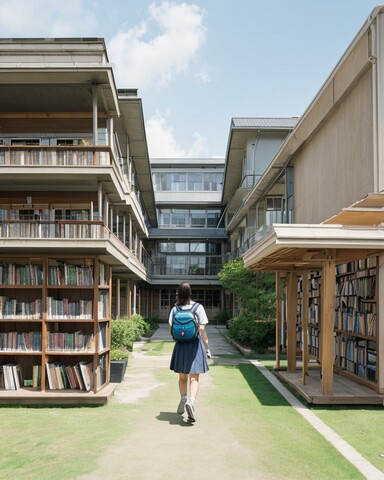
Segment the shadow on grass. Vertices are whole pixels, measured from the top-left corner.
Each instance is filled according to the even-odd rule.
[[[164,421],[167,422],[171,425],[177,425],[183,427],[189,427],[193,426],[193,423],[188,422],[184,420],[183,416],[180,415],[174,412],[160,412],[158,416],[155,417],[160,421]]]
[[[211,365],[210,368],[214,368],[218,366],[230,369],[237,369],[243,376],[252,392],[262,405],[271,406],[289,406],[288,402],[284,398],[262,374],[255,366],[249,363],[243,363],[245,364],[231,365]]]

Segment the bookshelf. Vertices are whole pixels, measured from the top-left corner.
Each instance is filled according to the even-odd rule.
[[[0,398],[2,391],[11,390],[39,391],[43,393],[47,391],[97,392],[109,382],[110,300],[110,267],[104,263],[96,256],[83,257],[62,255],[45,255],[0,257]]]
[[[378,327],[377,316],[377,275],[378,261],[376,256],[336,266],[336,281],[334,327],[334,364],[335,370],[350,376],[361,383],[374,387],[378,384],[378,379],[376,367],[379,363],[377,343]]]
[[[306,340],[309,356],[319,361],[320,357],[320,318],[321,313],[320,309],[321,301],[321,276],[320,272],[316,271],[298,276],[297,285],[297,319],[296,324],[297,346],[298,351],[303,351],[304,345],[304,331],[303,316],[305,312],[307,316],[306,328],[308,333]]]

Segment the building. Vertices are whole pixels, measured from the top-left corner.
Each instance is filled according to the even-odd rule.
[[[379,300],[384,294],[383,272],[384,172],[384,93],[383,84],[384,66],[383,7],[377,7],[373,11],[293,130],[247,197],[248,208],[261,202],[266,192],[271,192],[279,182],[285,183],[285,199],[291,224],[275,224],[268,235],[263,237],[244,254],[245,265],[256,270],[276,271],[279,296],[286,299],[286,308],[278,317],[278,344],[287,343],[288,367],[283,376],[309,401],[319,403],[383,403],[384,383],[384,306]],[[307,367],[312,356],[320,365],[320,375]],[[303,368],[298,369],[297,350],[302,354]]]
[[[218,273],[225,261],[227,249],[227,236],[224,226],[221,201],[224,171],[224,159],[151,159],[152,172],[158,223],[157,228],[150,228],[148,247],[151,252],[152,267],[151,284],[154,306],[154,314],[162,320],[168,319],[169,312],[176,299],[175,292],[177,285],[182,281],[187,281],[192,285],[194,299],[204,305],[209,318],[212,322],[218,313],[228,307],[225,296],[218,279]]]
[[[111,317],[124,309],[129,312],[136,310],[140,300],[137,285],[148,280],[147,259],[143,243],[148,237],[148,226],[157,226],[156,213],[141,101],[135,90],[117,90],[103,39],[80,39],[4,39],[0,41],[0,266],[0,312],[1,340],[0,365],[13,364],[19,368],[24,379],[32,381],[35,374],[41,376],[36,401],[43,401],[44,390],[62,388],[53,384],[49,366],[84,362],[90,369],[89,379],[96,404],[99,400],[98,393],[109,383],[109,324]],[[81,344],[71,347],[69,343],[75,337]]]

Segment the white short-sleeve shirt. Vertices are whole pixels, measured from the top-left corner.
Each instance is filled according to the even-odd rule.
[[[200,304],[199,305],[196,310],[196,314],[199,320],[199,324],[201,325],[205,325],[209,323],[204,307]],[[168,323],[169,321],[169,325],[172,325],[174,313],[175,313],[175,308],[177,307],[173,307],[170,312],[169,318]],[[195,302],[190,303],[192,304],[180,305],[178,306],[182,309],[186,309],[186,310],[191,308]]]

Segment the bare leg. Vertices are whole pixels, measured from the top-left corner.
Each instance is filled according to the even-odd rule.
[[[199,374],[191,374],[190,377],[190,397],[193,402],[196,398],[198,393],[199,387]]]
[[[188,374],[180,373],[179,374],[179,387],[180,395],[187,395],[188,381]]]

